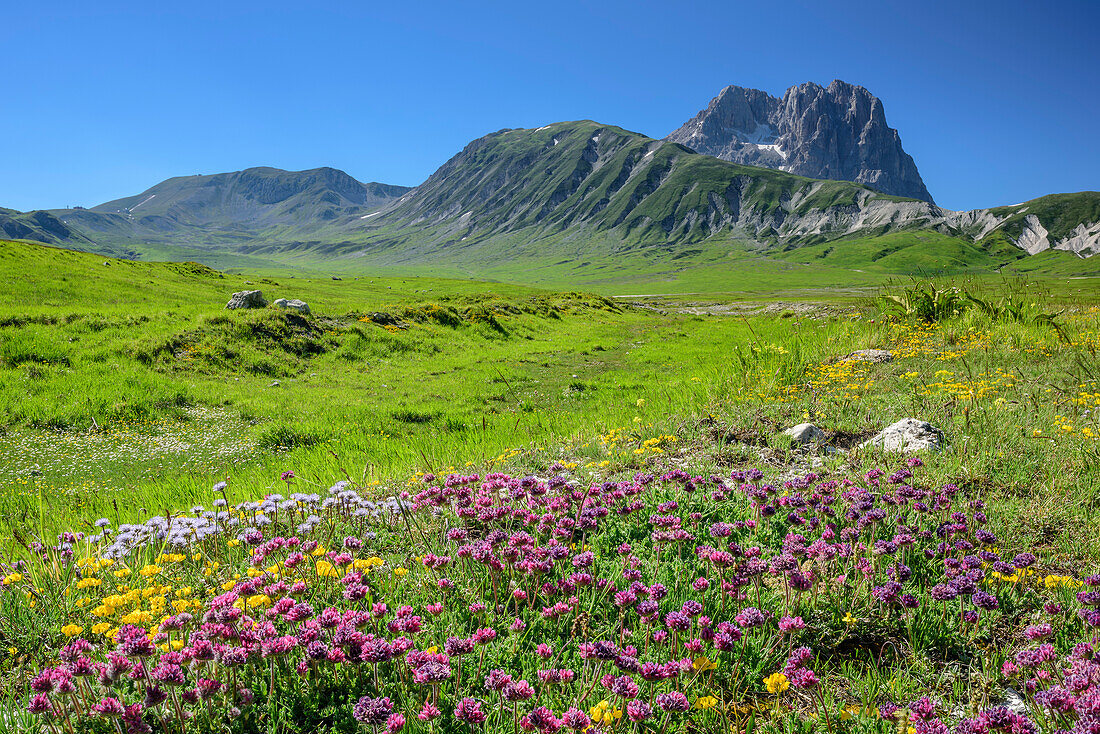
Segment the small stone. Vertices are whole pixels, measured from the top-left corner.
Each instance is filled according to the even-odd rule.
[[[840,359],[840,361],[857,361],[875,363],[888,363],[894,360],[894,356],[889,350],[871,349],[859,350],[851,353]]]
[[[943,433],[929,423],[910,418],[905,418],[889,426],[872,438],[860,444],[860,448],[877,448],[889,452],[910,452],[928,450],[939,450],[943,448]]]
[[[824,444],[826,440],[826,434],[818,427],[811,423],[802,423],[785,430],[784,434],[790,436],[794,444],[800,446],[804,446],[812,444]]]
[[[305,302],[298,299],[290,299],[280,298],[273,302],[275,306],[288,310],[294,310],[307,315],[311,313],[310,307]]]
[[[332,276],[331,279],[335,281],[339,281],[343,279],[342,278],[337,276]]]
[[[1028,712],[1028,707],[1026,701],[1021,694],[1011,687],[1006,687],[1004,693],[1004,706],[1016,714],[1024,714]]]
[[[274,380],[269,386],[270,387],[276,387],[280,386],[280,382],[278,380]]]
[[[391,314],[387,312],[372,312],[366,315],[373,323],[383,326],[401,326],[402,322]]]
[[[225,308],[230,309],[242,309],[263,308],[267,306],[267,302],[263,296],[262,291],[258,290],[248,290],[234,293]]]

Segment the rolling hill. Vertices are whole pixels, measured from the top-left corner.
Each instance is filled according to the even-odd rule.
[[[79,232],[68,226],[54,215],[46,211],[21,212],[10,209],[0,208],[0,238],[30,240],[50,244],[65,243],[71,245],[94,244]]]
[[[295,172],[263,167],[228,173],[170,178],[139,194],[84,209],[51,210],[47,213],[112,254],[131,249],[138,255],[151,244],[226,250],[262,238],[299,239],[324,231],[331,222],[372,212],[408,191],[407,187],[360,182],[343,172],[329,167]]]

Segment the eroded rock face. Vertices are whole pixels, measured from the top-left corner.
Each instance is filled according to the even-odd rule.
[[[1023,249],[1031,256],[1049,249],[1063,250],[1072,252],[1082,257],[1089,257],[1100,252],[1100,222],[1081,222],[1064,238],[1052,242],[1049,231],[1035,214],[1028,214],[1024,219],[1023,226],[1019,235],[1014,241],[1017,246]]]
[[[929,450],[939,450],[943,448],[943,433],[927,422],[909,418],[905,418],[889,426],[875,436],[860,445],[861,448],[876,448],[890,452],[911,452]]]
[[[228,309],[242,309],[263,308],[267,306],[267,302],[263,296],[262,291],[258,290],[253,290],[249,291],[243,291],[234,293],[225,308]]]
[[[666,138],[703,153],[736,163],[772,168],[808,177],[852,181],[866,184],[884,193],[933,202],[912,158],[903,150],[898,132],[887,125],[882,102],[863,87],[835,80],[826,87],[809,82],[789,88],[781,100],[759,90],[728,86],[702,111]]]
[[[307,303],[298,299],[289,299],[281,298],[274,301],[274,305],[280,308],[297,311],[303,314],[310,314],[311,312],[310,308]]]

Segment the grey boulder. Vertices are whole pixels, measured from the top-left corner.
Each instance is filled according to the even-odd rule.
[[[876,448],[889,452],[909,452],[929,450],[939,450],[943,448],[943,436],[941,431],[927,422],[909,418],[905,418],[887,427],[875,436],[861,444],[860,448]]]
[[[310,308],[307,303],[298,299],[289,299],[281,298],[274,301],[274,305],[285,310],[294,310],[307,315],[311,313]]]
[[[792,438],[794,445],[804,446],[814,444],[824,444],[826,440],[826,435],[823,430],[811,423],[802,423],[787,429],[783,432]]]
[[[253,290],[249,291],[243,291],[234,293],[226,306],[227,309],[244,309],[263,308],[267,306],[267,302],[263,296],[262,291],[258,290]]]

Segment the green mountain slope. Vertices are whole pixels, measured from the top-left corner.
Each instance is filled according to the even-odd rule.
[[[324,168],[294,172],[271,168],[253,168],[231,173],[171,178],[137,195],[112,201],[87,209],[54,210],[49,213],[104,248],[121,255],[128,247],[134,254],[146,254],[151,245],[197,247],[225,251],[243,243],[266,238],[297,240],[322,234],[333,221],[369,213],[407,192],[408,188],[376,183],[363,183],[336,169]]]
[[[779,261],[828,272],[826,276],[858,281],[857,270],[897,273],[935,273],[1000,269],[1028,255],[1013,243],[1003,248],[972,235],[977,214],[951,212],[925,202],[884,195],[856,183],[809,179],[770,169],[739,165],[696,154],[684,147],[590,121],[552,124],[535,130],[503,130],[472,142],[421,185],[373,216],[348,223],[347,242],[289,247],[258,242],[247,251],[267,257],[335,257],[356,268],[444,268],[448,271],[561,285],[574,278],[595,282],[626,282],[642,276],[681,281],[694,269],[720,271],[746,267],[759,272],[782,270]],[[1077,261],[1061,267],[1072,273]]]
[[[855,183],[808,179],[768,169],[737,165],[694,153],[682,146],[589,121],[553,124],[536,130],[505,130],[476,140],[439,169],[421,186],[360,226],[364,234],[385,242],[433,240],[439,242],[496,236],[534,228],[548,234],[581,227],[590,232],[613,233],[625,243],[685,245],[724,233],[765,241],[796,231],[784,224],[821,211],[865,206],[874,203],[901,204],[910,201],[887,196]]]
[[[84,235],[68,226],[55,216],[45,211],[21,212],[10,209],[0,208],[0,238],[29,240],[51,244],[61,243],[76,244],[93,244]]]
[[[1028,215],[1036,216],[1053,239],[1061,240],[1069,236],[1083,223],[1091,223],[1100,221],[1100,192],[1093,191],[1049,195],[1025,202],[1021,205],[1006,207],[996,207],[989,210],[991,215],[1007,218],[1000,224],[1000,230],[1010,237],[1018,239],[1024,227],[1024,221]]]

